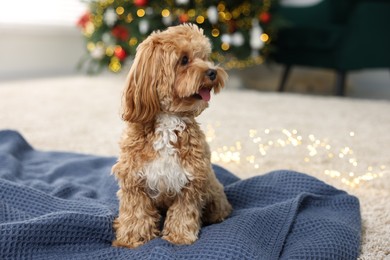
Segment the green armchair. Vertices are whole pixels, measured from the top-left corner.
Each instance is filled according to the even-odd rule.
[[[336,71],[335,95],[345,96],[345,83],[348,72],[361,69],[376,68],[390,68],[390,0],[324,0],[316,5],[307,7],[291,7],[279,6],[275,11],[285,19],[288,25],[279,31],[275,41],[275,52],[270,56],[277,62],[285,66],[278,90],[283,92],[292,67],[300,66],[331,69]]]

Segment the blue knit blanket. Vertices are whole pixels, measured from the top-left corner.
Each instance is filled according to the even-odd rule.
[[[114,236],[112,221],[118,213],[118,202],[116,196],[117,184],[110,172],[111,166],[115,163],[115,158],[60,152],[46,152],[35,150],[16,131],[0,131],[0,259],[180,259],[342,259],[356,259],[359,253],[361,223],[358,199],[307,175],[290,171],[277,171],[261,176],[241,180],[218,166],[213,166],[218,178],[224,185],[227,196],[234,209],[230,217],[222,223],[205,226],[201,229],[199,240],[189,246],[176,246],[158,238],[136,249],[117,248],[110,246]]]

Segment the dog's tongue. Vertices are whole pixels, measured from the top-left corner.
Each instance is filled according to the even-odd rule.
[[[200,89],[200,90],[198,94],[203,98],[201,99],[208,102],[209,100],[210,102],[211,97],[210,92],[211,90],[207,88],[204,88]]]

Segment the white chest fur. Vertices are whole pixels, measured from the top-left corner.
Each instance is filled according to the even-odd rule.
[[[192,175],[185,170],[180,163],[177,152],[177,149],[173,146],[178,140],[177,132],[181,133],[185,130],[186,126],[185,122],[180,118],[174,115],[160,114],[158,117],[156,125],[155,134],[157,138],[153,145],[154,150],[159,154],[156,159],[146,165],[140,175],[146,179],[146,183],[149,189],[151,196],[158,197],[162,193],[177,193],[192,179]]]

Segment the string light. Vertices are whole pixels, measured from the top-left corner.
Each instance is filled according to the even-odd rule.
[[[226,7],[224,3],[219,3],[217,6],[217,10],[221,12],[225,11],[225,9]]]
[[[114,47],[112,46],[108,46],[106,49],[106,55],[110,57],[113,56],[114,52]]]
[[[219,30],[217,29],[213,29],[211,33],[213,37],[218,37],[220,34]]]
[[[93,42],[88,42],[87,44],[87,48],[90,52],[91,51],[95,49],[95,43]]]
[[[205,20],[205,19],[202,15],[198,15],[200,16],[197,16],[196,21],[198,24],[202,24]]]
[[[102,25],[103,21],[103,16],[100,14],[98,14],[94,16],[93,23],[95,27],[96,28],[98,28]]]
[[[270,39],[269,38],[268,34],[264,33],[263,34],[262,33],[260,37],[261,41],[266,42]]]
[[[120,6],[116,8],[116,12],[118,15],[122,15],[124,12],[124,8],[121,6]]]
[[[129,13],[126,17],[125,21],[128,23],[131,23],[133,21],[133,17],[131,13]]]
[[[352,188],[356,188],[367,182],[383,177],[387,167],[383,164],[377,167],[369,165],[364,168],[364,161],[359,160],[351,146],[347,145],[334,144],[327,138],[319,139],[313,134],[304,135],[295,129],[291,130],[285,129],[273,129],[267,128],[262,130],[256,129],[249,129],[247,139],[235,141],[233,145],[225,145],[217,148],[212,151],[211,156],[212,162],[226,164],[225,166],[232,164],[240,165],[245,164],[249,165],[254,169],[259,169],[267,156],[271,156],[274,151],[278,149],[285,149],[287,153],[302,154],[302,161],[307,164],[322,162],[326,167],[323,174],[337,180],[342,184]],[[212,146],[218,136],[217,129],[221,125],[215,126],[207,124],[206,139]],[[347,137],[353,138],[357,135],[353,132],[348,132]],[[254,154],[248,154],[250,150]],[[332,165],[338,165],[337,169]],[[244,162],[240,158],[245,158]],[[283,161],[282,156],[279,160]]]
[[[226,21],[230,21],[232,18],[232,17],[231,13],[227,12],[226,12],[224,16],[224,18]]]
[[[91,37],[92,35],[95,31],[95,26],[92,22],[88,22],[85,27],[84,34],[87,38]]]
[[[118,58],[114,57],[112,57],[109,65],[109,69],[114,72],[117,72],[121,70],[121,64]]]
[[[131,46],[135,46],[138,42],[137,38],[133,37],[131,39],[130,37],[129,44]]]
[[[227,51],[230,47],[231,46],[227,43],[222,43],[221,46],[221,48],[223,51]]]
[[[188,12],[188,16],[191,18],[195,17],[196,13],[197,12],[193,9],[190,9]]]
[[[161,13],[162,16],[164,17],[168,17],[170,15],[170,11],[167,9],[163,9]]]
[[[137,16],[139,17],[143,17],[145,14],[145,10],[143,9],[138,9],[137,12]]]

